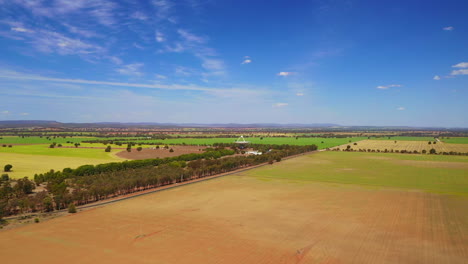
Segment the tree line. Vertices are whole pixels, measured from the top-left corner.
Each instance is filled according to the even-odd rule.
[[[278,162],[285,157],[316,150],[318,146],[312,145],[308,146],[270,145],[263,155],[233,156],[227,156],[234,153],[234,150],[218,147],[199,154],[186,154],[175,157],[160,159],[139,160],[109,163],[97,165],[84,165],[74,169],[65,169],[57,172],[51,171],[47,173],[35,175],[34,182],[26,178],[18,180],[13,186],[10,181],[2,182],[0,189],[0,217],[29,212],[47,212],[68,208],[70,204],[81,205],[135,192],[166,185],[209,176],[259,164]],[[45,185],[45,191],[33,193],[35,186],[41,184]]]

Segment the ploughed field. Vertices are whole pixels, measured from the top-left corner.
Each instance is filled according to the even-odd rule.
[[[205,147],[191,146],[172,146],[168,149],[162,148],[157,148],[152,146],[150,147],[144,148],[140,151],[138,151],[134,148],[131,152],[126,151],[126,150],[116,153],[116,156],[126,159],[149,159],[162,158],[179,156],[184,154],[199,153],[203,153]],[[173,152],[170,151],[171,148]]]
[[[5,263],[96,263],[181,263],[401,263],[466,263],[468,256],[468,157],[368,153],[320,152],[220,178],[197,183],[135,198],[43,222],[0,232],[0,252]]]
[[[396,151],[406,150],[411,152],[415,151],[421,152],[425,149],[428,154],[430,149],[434,148],[438,153],[447,152],[457,152],[468,153],[468,144],[457,143],[453,143],[437,142],[437,140],[435,145],[434,142],[436,140],[427,141],[417,141],[395,140],[375,140],[364,140],[357,142],[356,146],[354,143],[348,143],[337,147],[341,149],[346,149],[349,144],[353,150],[357,150],[362,149],[369,150],[367,149],[384,151],[386,149],[389,151],[393,150]],[[427,143],[431,141],[431,144]]]

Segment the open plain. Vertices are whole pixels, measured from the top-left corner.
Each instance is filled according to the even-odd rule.
[[[460,156],[456,161],[428,160],[422,155],[322,152],[288,160],[237,174],[143,196],[40,223],[0,232],[0,246],[3,259],[11,263],[51,263],[51,258],[66,263],[95,263],[96,259],[101,263],[350,263],[464,263],[468,257],[468,223],[467,170],[468,159]],[[415,168],[428,167],[417,175],[413,175]],[[418,162],[412,164],[414,156],[422,156]],[[392,171],[380,174],[392,166]]]

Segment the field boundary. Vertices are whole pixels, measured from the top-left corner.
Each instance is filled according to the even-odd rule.
[[[115,198],[112,198],[93,203],[88,204],[80,206],[76,206],[77,210],[83,210],[87,209],[106,205],[130,199],[150,194],[167,190],[201,182],[216,179],[222,177],[231,175],[261,167],[268,165],[272,165],[267,162],[264,163],[239,169],[232,171],[214,175],[187,181],[180,183],[175,183],[164,186],[153,188],[147,190],[141,191],[126,195],[119,196]],[[51,215],[56,214],[67,212],[67,208],[59,210],[56,210],[52,212],[44,213],[34,213],[4,217],[3,220],[13,220],[27,217],[32,215],[43,214]],[[282,158],[282,161],[294,158],[319,152],[324,150],[316,150]]]

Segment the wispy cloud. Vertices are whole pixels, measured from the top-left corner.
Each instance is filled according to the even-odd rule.
[[[24,112],[22,113],[18,114],[21,116],[26,116],[30,115],[30,113]]]
[[[0,114],[5,115],[9,115],[10,113],[10,111],[6,110],[2,111],[1,110]]]
[[[390,84],[392,85],[388,85],[378,86],[375,88],[380,89],[382,89],[383,90],[395,87],[402,87],[402,85],[396,84]]]
[[[21,32],[25,32],[30,33],[34,31],[21,27],[12,27],[11,29],[12,31]]]
[[[296,93],[296,96],[304,96],[304,93],[298,92],[300,93]]]
[[[139,70],[145,65],[142,63],[134,63],[132,64],[125,65],[122,67],[117,69],[116,71],[121,74],[125,75],[134,76],[141,76],[144,74]]]
[[[453,31],[454,29],[454,27],[452,26],[446,26],[448,27],[444,27],[443,30],[446,31]]]
[[[451,67],[458,68],[468,68],[468,62],[463,62],[459,63],[455,65],[454,65]]]
[[[468,69],[461,69],[459,70],[453,70],[451,73],[452,76],[461,75],[468,75]]]
[[[288,103],[282,103],[281,102],[273,104],[274,109],[275,108],[279,108],[283,107],[288,106]]]
[[[182,29],[178,29],[177,32],[184,40],[190,43],[197,43],[201,44],[206,42],[206,40],[204,37],[198,36],[189,32],[186,30]]]
[[[441,80],[441,77],[437,75],[436,75],[432,78],[435,80]]]
[[[289,76],[294,75],[297,73],[293,72],[280,72],[276,75],[285,77]]]
[[[156,41],[160,43],[165,41],[166,40],[164,34],[162,32],[158,31],[155,32],[155,37]]]
[[[248,58],[244,59],[244,61],[240,64],[248,64],[252,62],[252,60]]]
[[[259,91],[254,91],[251,89],[246,89],[233,87],[229,88],[218,88],[208,87],[193,85],[187,85],[173,84],[169,85],[163,84],[152,84],[134,83],[116,82],[102,81],[79,79],[75,79],[57,78],[38,75],[28,74],[23,73],[9,70],[0,70],[0,78],[14,79],[22,81],[29,80],[49,82],[69,83],[80,84],[92,85],[113,86],[121,87],[140,88],[152,89],[175,90],[200,91],[205,92],[212,94],[236,94],[249,95],[263,93]]]
[[[396,109],[396,110],[401,111],[405,110],[405,107],[401,107],[401,106],[397,108]]]

